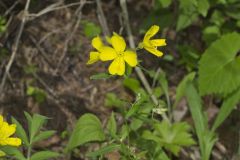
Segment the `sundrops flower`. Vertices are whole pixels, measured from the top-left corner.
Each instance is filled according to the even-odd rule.
[[[21,139],[17,138],[9,137],[14,134],[16,130],[16,125],[14,124],[9,125],[8,123],[3,121],[3,118],[0,114],[0,145],[3,146],[7,145],[12,146],[17,146],[21,145]],[[4,152],[0,150],[0,157],[5,155],[5,153]]]
[[[121,36],[116,33],[114,33],[110,40],[112,47],[107,46],[103,46],[100,48],[100,52],[99,57],[101,61],[106,61],[113,60],[108,69],[110,74],[115,75],[123,75],[125,72],[125,61],[129,66],[134,67],[137,65],[137,57],[136,52],[135,52],[131,50],[125,50],[126,48],[126,44],[125,40]]]
[[[159,57],[163,55],[163,53],[161,51],[157,50],[157,47],[161,46],[165,46],[166,44],[166,40],[164,39],[155,39],[151,40],[150,38],[152,38],[159,30],[159,26],[155,25],[153,25],[146,33],[144,37],[143,42],[140,43],[138,47],[142,49],[143,48],[150,52],[151,53]]]
[[[98,51],[94,51],[90,52],[90,56],[88,61],[87,64],[92,64],[98,61],[99,60],[99,56],[101,49],[103,46],[103,44],[101,39],[98,35],[97,37],[93,38],[92,42],[92,46]]]

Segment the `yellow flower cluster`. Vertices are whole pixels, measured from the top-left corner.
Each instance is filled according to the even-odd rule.
[[[12,136],[16,131],[16,125],[14,124],[9,125],[8,123],[3,120],[3,116],[0,115],[0,146],[4,146],[6,145],[13,146],[17,146],[21,145],[21,139],[17,138],[9,137]],[[0,157],[5,155],[5,153],[4,152],[0,150]]]
[[[98,51],[94,51],[90,52],[90,56],[89,60],[86,64],[92,64],[100,60],[103,61],[108,61],[112,60],[112,61],[108,69],[110,74],[115,75],[124,75],[125,71],[125,63],[132,67],[135,67],[138,63],[136,51],[130,50],[131,49],[126,49],[126,43],[123,37],[117,34],[118,33],[113,33],[113,36],[107,40],[111,45],[112,47],[105,45],[104,44],[99,36],[95,37],[92,41],[92,46]],[[157,47],[166,45],[165,39],[156,39],[150,40],[159,30],[159,26],[153,25],[146,33],[142,42],[138,44],[138,48],[140,49],[144,48],[145,49],[151,53],[159,57],[163,55],[162,51],[157,50]]]

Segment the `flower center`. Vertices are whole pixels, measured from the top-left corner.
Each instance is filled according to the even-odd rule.
[[[124,56],[124,52],[117,52],[118,57],[123,57]]]

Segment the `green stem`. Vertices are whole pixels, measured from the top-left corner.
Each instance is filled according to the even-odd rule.
[[[32,147],[30,143],[30,146],[28,147],[27,156],[27,160],[30,160],[31,156]]]
[[[129,21],[129,19],[127,7],[126,0],[120,0],[120,4],[122,9],[123,15],[123,17],[125,21],[126,28],[129,40],[130,47],[134,49],[135,47],[136,49],[136,47],[132,33]],[[137,74],[144,86],[150,96],[152,100],[155,105],[159,105],[158,99],[157,99],[155,95],[153,95],[153,92],[144,74],[141,69],[142,68],[136,67],[135,66],[135,70]],[[162,117],[163,119],[169,122],[170,122],[170,121],[166,114],[164,113],[163,112]]]

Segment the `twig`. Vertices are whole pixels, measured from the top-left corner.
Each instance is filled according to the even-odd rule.
[[[129,18],[127,9],[126,0],[120,0],[120,4],[122,9],[123,15],[123,19],[124,17],[127,32],[130,46],[133,49],[137,48],[136,47],[134,40],[134,39],[131,29],[129,21]],[[152,90],[144,74],[140,68],[139,67],[135,67],[135,70],[137,74],[144,86],[150,96],[152,100],[155,105],[159,105],[159,103],[155,95],[154,95]],[[162,116],[164,120],[169,121],[169,120],[166,114],[164,113],[163,112]]]
[[[71,7],[76,6],[83,3],[82,2],[83,1],[72,3],[71,4],[59,6],[63,3],[62,2],[58,2],[47,7],[39,12],[35,14],[31,14],[29,15],[31,19],[32,18],[33,19],[41,16],[50,12],[62,9]],[[87,1],[84,3],[92,3],[91,1]]]
[[[15,1],[13,5],[4,13],[4,17],[6,17],[16,6],[19,2],[19,0],[18,0],[16,1]]]
[[[72,30],[69,34],[66,40],[65,41],[63,51],[63,53],[58,62],[57,67],[55,72],[57,73],[57,72],[59,68],[62,63],[63,60],[66,55],[66,53],[68,49],[69,43],[75,34],[80,24],[82,15],[82,11],[81,11],[84,6],[85,5],[87,1],[85,0],[80,0],[80,2],[81,2],[79,7],[76,12],[77,16],[76,22],[73,26]]]
[[[15,45],[14,43],[12,54],[8,63],[6,67],[5,72],[3,76],[3,78],[1,82],[0,89],[0,98],[1,100],[3,93],[3,89],[7,78],[7,74],[8,75],[11,68],[13,62],[14,62],[16,55],[19,45],[19,44],[23,31],[26,21],[27,18],[29,13],[28,12],[29,7],[30,3],[31,0],[27,0],[24,10],[22,21],[20,25],[19,31],[17,36],[16,38]]]
[[[102,9],[101,0],[96,0],[98,13],[98,17],[100,24],[101,25],[103,30],[104,36],[109,36],[110,34],[109,27],[108,27],[106,19],[104,13]]]

